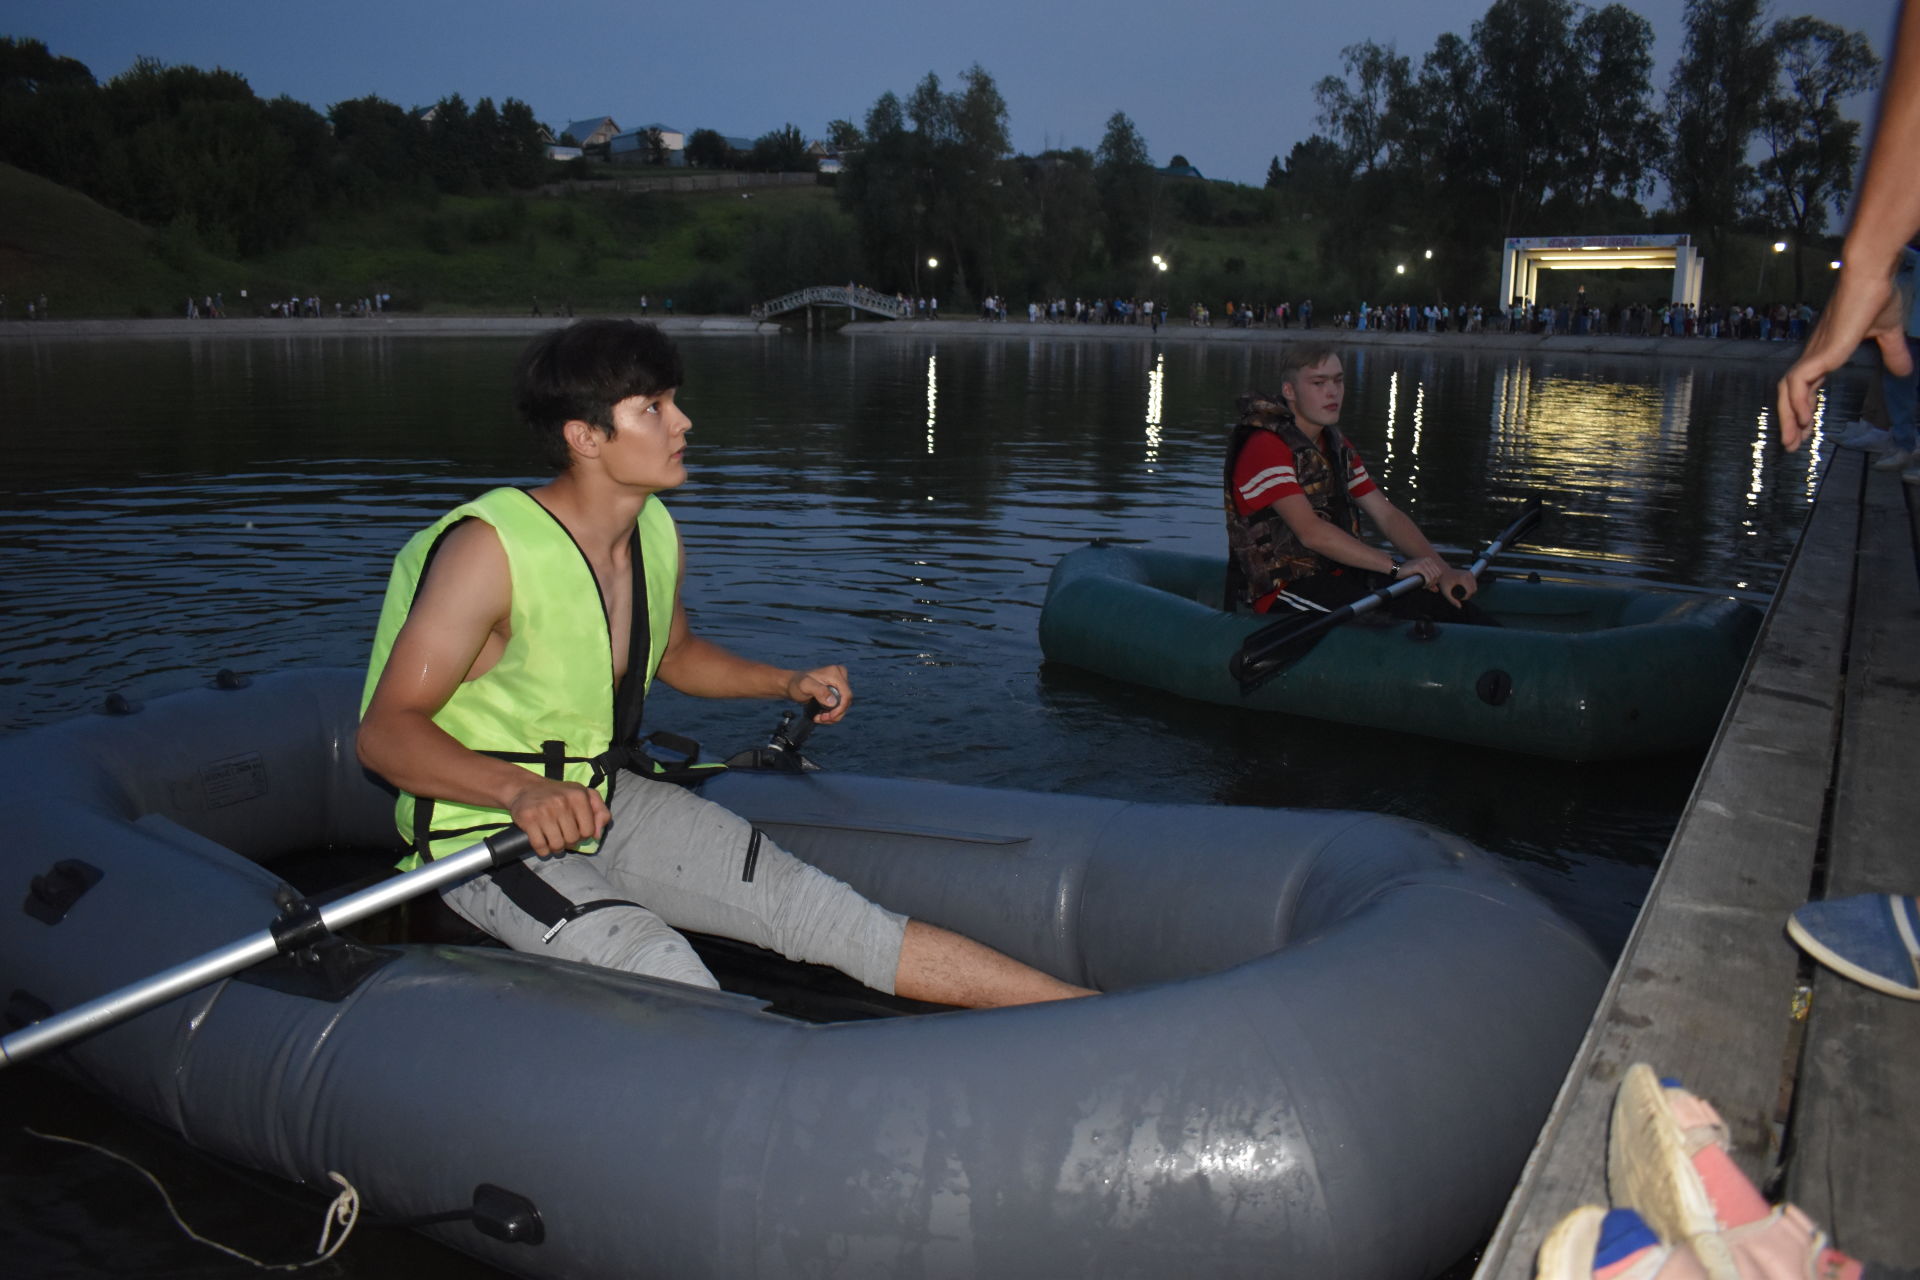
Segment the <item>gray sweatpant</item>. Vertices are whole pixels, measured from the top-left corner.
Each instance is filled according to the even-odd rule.
[[[441,891],[455,913],[514,949],[715,988],[718,984],[676,928],[720,935],[764,947],[794,960],[831,965],[876,990],[891,994],[907,918],[885,909],[762,838],[748,868],[753,829],[745,820],[679,786],[623,773],[616,785],[609,826],[597,852],[527,859],[527,867],[576,905],[612,897],[641,905],[600,908],[581,915],[554,932],[518,907],[484,874]]]

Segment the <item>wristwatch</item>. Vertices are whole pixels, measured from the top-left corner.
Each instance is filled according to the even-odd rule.
[[[1397,557],[1390,557],[1391,565],[1387,575],[1390,580],[1398,580],[1405,561]]]

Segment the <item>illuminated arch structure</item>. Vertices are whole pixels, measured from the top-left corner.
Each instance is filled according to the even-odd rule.
[[[1699,305],[1705,259],[1687,234],[1668,235],[1608,235],[1536,237],[1511,237],[1505,240],[1502,257],[1501,296],[1509,304],[1516,299],[1532,302],[1553,301],[1539,295],[1540,272],[1551,270],[1630,269],[1667,270],[1672,273],[1671,303]]]

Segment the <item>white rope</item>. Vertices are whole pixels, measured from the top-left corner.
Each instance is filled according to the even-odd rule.
[[[142,1176],[155,1189],[176,1225],[187,1237],[200,1244],[266,1271],[297,1271],[329,1261],[346,1243],[357,1224],[360,1210],[360,1198],[357,1190],[340,1172],[328,1171],[328,1177],[342,1189],[326,1209],[315,1258],[306,1261],[291,1263],[268,1263],[199,1234],[183,1220],[165,1188],[155,1176],[130,1158],[96,1144],[65,1136],[40,1132],[28,1126],[22,1126],[26,1133],[46,1141],[67,1144],[91,1150],[124,1164]],[[331,1239],[336,1226],[341,1230],[338,1239]]]

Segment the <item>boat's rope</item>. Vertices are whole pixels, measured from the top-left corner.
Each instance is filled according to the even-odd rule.
[[[267,1263],[198,1233],[184,1221],[165,1188],[155,1176],[130,1158],[97,1144],[61,1135],[45,1133],[23,1125],[24,1132],[43,1140],[71,1145],[91,1150],[124,1164],[142,1176],[156,1190],[173,1221],[189,1239],[266,1271],[297,1271],[329,1261],[345,1245],[358,1221],[360,1210],[360,1194],[342,1174],[330,1170],[327,1175],[341,1189],[327,1209],[314,1259],[292,1263]],[[340,1230],[338,1239],[332,1238],[336,1227]]]

